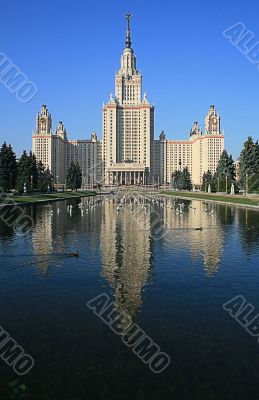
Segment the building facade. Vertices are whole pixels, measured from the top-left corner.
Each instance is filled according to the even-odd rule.
[[[172,179],[173,172],[177,170],[181,170],[186,166],[191,174],[193,184],[199,186],[202,182],[203,173],[209,170],[214,174],[216,170],[221,154],[224,149],[224,135],[221,131],[220,122],[220,116],[216,111],[214,106],[211,105],[205,119],[205,131],[204,135],[196,121],[190,132],[190,136],[188,140],[167,140],[164,132],[161,133],[159,139],[154,141],[154,153],[155,171],[154,180],[158,182],[170,184]]]
[[[188,167],[194,185],[201,185],[203,173],[209,170],[214,173],[224,147],[224,135],[221,130],[220,121],[220,116],[212,104],[205,118],[204,134],[195,121],[187,140],[167,140],[164,131],[160,134],[159,139],[154,139],[154,106],[149,103],[146,93],[142,94],[142,74],[138,71],[136,59],[131,41],[131,14],[126,14],[127,27],[125,47],[121,56],[120,68],[115,76],[115,95],[111,94],[108,103],[103,105],[102,114],[102,141],[98,141],[96,133],[92,133],[90,140],[68,140],[66,129],[60,121],[53,135],[52,130],[52,118],[46,106],[42,106],[41,112],[37,115],[36,130],[33,134],[33,150],[38,160],[42,161],[44,165],[49,167],[54,177],[56,183],[64,184],[67,170],[72,161],[78,161],[82,170],[83,180],[85,185],[100,183],[107,185],[123,185],[170,184],[173,172]]]
[[[103,106],[103,141],[102,146],[103,172],[104,180],[107,185],[112,184],[147,184],[149,175],[152,175],[153,159],[154,123],[154,107],[149,104],[146,94],[142,95],[142,76],[137,69],[135,54],[131,46],[131,40],[130,23],[131,15],[127,13],[127,30],[125,48],[121,57],[121,66],[115,77],[115,96],[111,95],[108,103]]]
[[[62,122],[60,121],[54,133],[52,131],[52,117],[48,110],[46,105],[43,105],[36,119],[36,129],[33,133],[32,142],[32,146],[33,152],[36,156],[37,160],[41,160],[44,165],[49,168],[54,178],[54,183],[57,185],[65,185],[66,174],[71,162],[78,162],[82,171],[83,182],[83,186],[95,185],[101,178],[102,173],[101,156],[101,144],[98,140],[95,131],[91,135],[91,139],[87,140],[68,140],[66,130]]]

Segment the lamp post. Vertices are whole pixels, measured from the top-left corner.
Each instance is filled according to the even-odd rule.
[[[226,195],[228,191],[228,179],[226,174]]]
[[[180,158],[179,161],[179,163],[180,173],[181,171],[182,162]]]
[[[12,189],[12,172],[10,172],[10,192]]]
[[[248,193],[248,175],[246,172],[246,177],[245,190],[245,194],[247,197]]]
[[[33,175],[31,175],[31,189],[33,193]]]
[[[218,176],[218,193],[220,190],[220,178]]]

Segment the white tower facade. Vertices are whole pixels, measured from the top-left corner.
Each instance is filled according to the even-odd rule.
[[[115,77],[115,96],[111,95],[108,103],[103,106],[103,135],[102,152],[104,180],[106,184],[142,184],[147,183],[151,176],[153,171],[153,151],[154,129],[154,107],[149,104],[146,94],[142,97],[142,76],[137,69],[135,55],[131,45],[131,39],[130,26],[131,14],[126,15],[127,23],[126,46],[121,57],[121,66]]]

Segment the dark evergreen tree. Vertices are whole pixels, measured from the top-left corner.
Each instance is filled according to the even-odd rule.
[[[179,189],[184,190],[192,190],[192,184],[190,172],[189,173],[188,167],[184,167],[182,172],[181,173]]]
[[[66,180],[67,184],[67,187],[73,190],[77,190],[77,189],[81,188],[82,182],[82,173],[79,165],[78,162],[76,164],[72,161],[69,168],[67,172]]]
[[[254,142],[252,137],[248,137],[247,141],[244,144],[243,150],[240,155],[240,182],[242,189],[245,189],[248,184],[248,191],[259,191],[259,148],[258,141]]]
[[[17,167],[16,156],[11,146],[12,145],[8,145],[4,142],[0,150],[0,185],[1,189],[5,191],[9,191],[15,188],[16,184],[17,176]]]
[[[75,165],[76,169],[76,179],[75,186],[76,190],[81,188],[82,186],[82,172],[80,166],[78,162],[77,161]]]
[[[258,174],[259,174],[259,146],[258,139],[255,143],[254,152],[254,165],[255,173]]]
[[[41,192],[47,192],[49,186],[51,189],[53,178],[48,168],[46,169],[42,162],[40,160],[37,165],[38,174],[37,183],[37,189]]]
[[[229,156],[226,150],[224,150],[221,155],[214,177],[215,186],[217,191],[222,192],[230,191],[231,185],[232,183],[236,184],[236,174],[235,165],[231,154]]]
[[[172,174],[172,187],[175,189],[179,189],[181,177],[181,171],[177,170]]]
[[[232,181],[234,181],[235,180],[236,174],[234,162],[231,154],[229,156],[226,150],[223,150],[216,170],[216,175],[218,176],[222,176],[226,177],[226,176]]]
[[[38,175],[38,169],[36,157],[31,151],[29,154],[29,166],[30,180],[31,190],[37,189],[37,187],[38,181],[37,183]]]
[[[211,171],[209,169],[207,172],[203,174],[203,178],[201,190],[207,192],[210,184],[211,190],[211,192],[216,192],[217,188],[216,187],[216,181],[215,176],[213,176]]]
[[[23,193],[24,184],[26,183],[26,188],[28,193],[31,193],[33,190],[37,188],[37,182],[38,176],[37,163],[35,155],[31,153],[30,151],[29,156],[26,151],[24,151],[18,162],[18,169],[17,186],[17,190],[21,193]]]

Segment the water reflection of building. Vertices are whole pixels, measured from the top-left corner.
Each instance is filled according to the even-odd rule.
[[[202,255],[206,272],[210,275],[214,274],[218,270],[223,251],[224,233],[222,226],[217,217],[217,213],[215,211],[215,205],[209,204],[205,204],[199,201],[188,202],[187,207],[192,206],[189,209],[185,208],[182,214],[177,214],[175,208],[166,207],[164,212],[165,226],[169,230],[165,238],[173,243],[178,243],[183,247],[188,247],[188,248],[193,259],[197,259],[201,255]],[[195,229],[202,227],[201,231]]]
[[[38,269],[44,274],[48,272],[50,264],[54,262],[55,264],[63,259],[67,246],[65,232],[69,223],[67,217],[67,203],[63,201],[47,206],[48,205],[38,206],[35,210],[36,213],[34,221],[35,223],[32,232],[32,248],[34,256],[33,262]],[[76,228],[80,229],[80,225],[78,223]]]
[[[53,222],[53,210],[52,205],[48,207],[42,207],[37,210],[37,219],[34,228],[32,232],[32,247],[36,266],[44,273],[47,273],[49,267],[51,256],[53,252],[52,224]]]
[[[104,206],[104,213],[102,225],[100,242],[103,266],[102,275],[110,284],[114,289],[114,293],[116,306],[119,311],[123,311],[132,316],[136,313],[141,304],[141,293],[143,288],[147,282],[151,260],[150,220],[149,215],[142,210],[139,205],[135,204],[131,211],[128,204],[123,207],[119,213],[116,212],[116,206],[111,202],[105,202]]]

